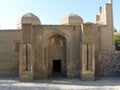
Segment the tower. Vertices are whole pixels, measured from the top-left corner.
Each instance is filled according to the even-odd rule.
[[[109,0],[109,3],[113,3],[113,0]]]
[[[109,0],[109,3],[105,5],[107,6],[105,7],[106,9],[106,21],[108,32],[108,38],[111,38],[109,39],[111,43],[110,42],[111,47],[110,45],[112,51],[113,50],[115,49],[114,44],[114,29],[113,16],[113,0]]]
[[[113,22],[113,1],[111,0],[108,1],[110,2],[106,4],[103,11],[100,6],[99,12],[100,14],[96,16],[96,23],[100,25],[101,26],[102,26],[101,30],[99,31],[101,31],[100,36],[101,36],[100,41],[100,50],[110,51],[108,50],[113,51],[115,49],[114,46],[114,32],[113,27],[114,29]]]
[[[31,13],[27,13],[21,17],[17,24],[18,28],[21,28],[22,29],[21,33],[22,31],[21,47],[20,54],[20,58],[19,69],[20,81],[25,81],[23,82],[32,81],[34,78],[34,74],[33,65],[34,61],[33,60],[34,56],[33,51],[34,53],[33,49],[32,34],[32,27],[35,25],[41,25],[41,23],[38,17],[35,15]]]

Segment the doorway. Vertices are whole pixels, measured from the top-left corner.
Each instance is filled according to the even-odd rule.
[[[57,34],[58,35],[54,35],[48,39],[48,53],[47,51],[48,57],[48,71],[47,69],[48,73],[48,76],[52,76],[53,78],[53,76],[60,77],[58,76],[62,77],[60,76],[65,76],[67,72],[65,71],[67,71],[66,68],[67,63],[65,62],[67,62],[66,58],[67,54],[67,50],[66,46],[67,48],[66,43],[67,43],[66,38],[62,36]]]
[[[52,66],[53,64],[52,69],[53,67],[52,71],[53,69],[53,73],[59,73],[60,75],[61,71],[61,60],[53,60],[53,62]]]

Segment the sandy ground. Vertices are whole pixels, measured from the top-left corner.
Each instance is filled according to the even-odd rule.
[[[94,81],[82,81],[78,79],[62,79],[64,78],[60,79],[61,78],[57,79],[43,80],[41,80],[27,83],[29,82],[26,83],[20,82],[19,83],[19,79],[17,78],[0,78],[0,90],[120,90],[120,78],[116,77],[117,78],[102,78],[98,80]]]

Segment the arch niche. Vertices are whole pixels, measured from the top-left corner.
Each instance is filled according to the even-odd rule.
[[[67,37],[62,36],[64,35],[57,34],[53,34],[55,35],[51,35],[47,40],[47,75],[50,76],[66,76],[67,74],[67,67],[68,61],[67,63],[68,56],[68,52],[67,54],[68,50],[68,42],[66,38]]]

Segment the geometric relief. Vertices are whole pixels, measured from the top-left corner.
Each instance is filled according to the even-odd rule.
[[[60,48],[65,46],[65,38],[63,38],[63,37],[59,35],[56,35],[52,37],[48,40],[49,42],[48,43],[48,47],[56,48]]]
[[[23,55],[22,68],[23,71],[31,71],[31,57],[32,53],[31,48],[31,44],[23,44]]]
[[[93,44],[89,43],[83,43],[82,48],[82,55],[83,53],[82,57],[83,61],[82,59],[83,65],[84,70],[90,71],[94,70],[94,51]]]

